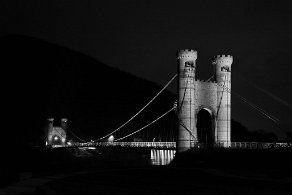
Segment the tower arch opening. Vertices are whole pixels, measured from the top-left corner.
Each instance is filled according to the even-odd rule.
[[[55,134],[52,138],[52,144],[55,145],[62,145],[62,140],[60,136],[56,135]]]
[[[197,129],[197,133],[198,143],[210,146],[214,145],[215,137],[214,135],[215,133],[212,116],[212,112],[210,109],[206,108],[202,108],[197,114],[197,126],[196,124]]]

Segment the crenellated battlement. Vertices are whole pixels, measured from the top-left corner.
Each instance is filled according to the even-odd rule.
[[[183,50],[179,50],[177,53],[177,59],[187,58],[196,59],[197,59],[197,51],[190,49],[185,49]]]
[[[218,83],[215,81],[209,81],[205,80],[195,79],[195,82],[205,83],[209,83],[213,84],[214,83]]]
[[[230,55],[226,55],[222,54],[223,55],[217,55],[213,57],[215,58],[232,58],[234,57]]]
[[[231,65],[233,62],[233,56],[229,55],[218,55],[214,56],[212,60],[212,64],[222,64],[231,66]]]
[[[63,118],[62,117],[61,122],[65,122],[65,123],[69,120],[67,118]]]

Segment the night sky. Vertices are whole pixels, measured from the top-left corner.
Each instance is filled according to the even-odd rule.
[[[0,0],[0,37],[11,33],[36,37],[81,52],[109,65],[146,79],[164,85],[177,71],[175,54],[177,50],[188,48],[198,50],[197,71],[197,78],[207,80],[212,74],[212,66],[210,62],[212,56],[219,54],[233,54],[234,60],[232,67],[232,89],[279,119],[283,129],[292,132],[292,125],[288,125],[292,117],[291,68],[292,44],[291,6],[280,1],[177,1],[172,3],[168,1],[93,1],[81,0],[20,1]],[[251,130],[263,129],[275,132],[280,136],[285,135],[276,128],[272,122],[263,117],[232,95],[232,117],[246,126]],[[174,83],[169,90],[176,92],[176,87]]]

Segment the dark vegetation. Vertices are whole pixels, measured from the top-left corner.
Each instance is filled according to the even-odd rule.
[[[82,194],[91,192],[112,194],[113,191],[118,190],[120,194],[134,194],[138,192],[141,194],[159,194],[163,193],[172,194],[190,193],[197,192],[203,194],[209,193],[222,194],[289,194],[291,191],[291,185],[288,181],[291,176],[291,149],[246,150],[220,149],[216,150],[210,149],[191,150],[181,154],[177,154],[175,160],[168,166],[163,166],[153,167],[145,164],[149,158],[149,151],[145,150],[125,149],[99,149],[88,155],[80,157],[81,152],[74,149],[57,149],[53,151],[43,148],[29,148],[25,149],[20,149],[23,158],[21,162],[12,162],[16,169],[4,170],[5,178],[1,177],[1,187],[13,182],[20,181],[23,177],[25,172],[30,173],[30,177],[41,177],[49,175],[54,175],[72,173],[81,171],[85,172],[80,175],[73,175],[48,182],[44,185],[37,187],[35,194],[48,193],[54,191],[63,194]]]
[[[285,181],[287,174],[283,175],[275,175],[271,177],[266,177],[262,178],[248,173],[243,176],[233,171],[237,176],[231,176],[226,175],[226,172],[216,169],[205,168],[197,167],[198,161],[194,161],[192,165],[182,166],[173,165],[164,167],[134,167],[120,168],[116,167],[115,169],[98,172],[93,172],[69,177],[50,182],[38,188],[36,192],[57,192],[63,194],[84,194],[88,193],[107,194],[113,194],[118,192],[120,194],[203,194],[291,194],[291,183]],[[237,170],[241,169],[242,164],[237,165]],[[246,170],[249,168],[243,168],[242,171]],[[192,160],[190,159],[180,159],[183,160]],[[284,182],[280,180],[284,178]],[[78,184],[78,186],[71,184]],[[273,172],[274,170],[269,171]]]
[[[51,149],[44,147],[23,147],[18,149],[16,153],[11,153],[10,151],[6,151],[1,159],[3,169],[0,169],[0,188],[12,183],[22,180],[24,175],[28,172],[29,178],[33,178],[44,177],[44,176],[71,173],[82,171],[90,172],[110,169],[130,167],[144,167],[150,165],[150,149],[132,148],[97,148],[96,150],[72,148],[65,148]]]
[[[181,154],[177,154],[175,159],[170,165],[173,166],[188,168],[204,168],[222,170],[241,176],[247,176],[254,177],[260,175],[268,178],[281,178],[285,177],[287,178],[292,176],[292,168],[291,170],[292,159],[290,158],[291,154],[291,147],[289,148],[277,148],[261,150],[241,149],[210,149],[190,150]]]
[[[263,130],[255,131],[250,131],[244,126],[240,123],[232,119],[231,124],[232,131],[231,136],[231,140],[234,142],[278,142],[278,138],[276,134],[272,132],[267,132]]]

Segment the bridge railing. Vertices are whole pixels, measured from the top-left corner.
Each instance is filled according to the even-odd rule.
[[[230,148],[234,149],[238,148],[245,149],[264,149],[277,148],[292,147],[292,145],[288,143],[281,143],[263,142],[228,142],[217,142],[215,145],[215,147],[224,147],[228,146]]]
[[[124,147],[134,147],[158,148],[175,149],[176,147],[176,142],[87,142],[83,143],[73,143],[69,145],[57,145],[51,146],[55,148],[60,147],[117,147],[115,146]]]
[[[78,142],[76,143],[72,143],[69,145],[52,145],[51,147],[55,148],[60,147],[134,147],[147,148],[168,149],[175,149],[176,147],[176,142],[86,142],[82,143]],[[264,149],[277,148],[292,147],[292,143],[277,143],[255,142],[218,142],[211,146],[207,144],[201,143],[193,143],[195,142],[191,143],[191,148],[203,148],[210,147],[221,148],[242,149]]]
[[[130,147],[139,147],[156,148],[176,148],[176,142],[102,142],[100,143],[101,145],[99,146],[113,146]]]

